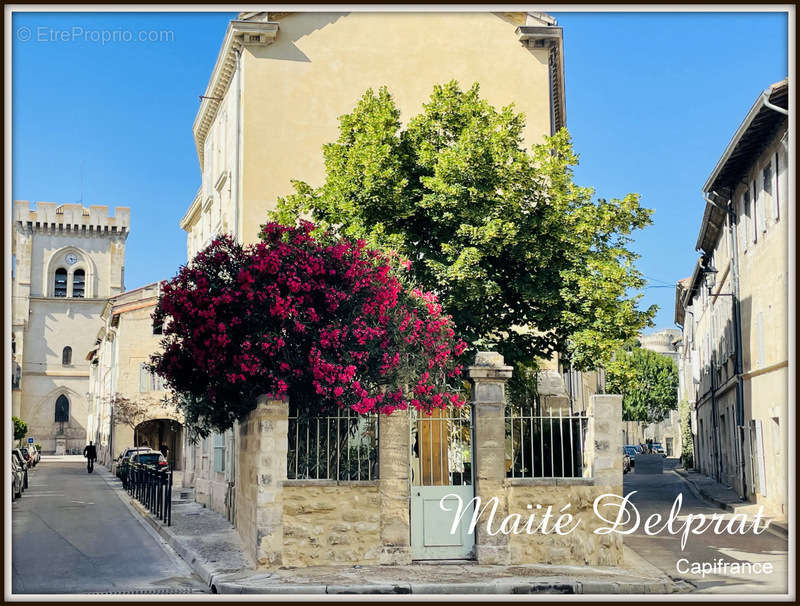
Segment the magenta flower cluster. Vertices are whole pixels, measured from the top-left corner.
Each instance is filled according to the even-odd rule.
[[[256,396],[264,393],[287,398],[299,409],[312,413],[348,408],[360,414],[378,412],[387,414],[410,407],[423,411],[464,404],[462,396],[447,385],[457,382],[462,369],[457,360],[467,345],[455,336],[452,323],[433,295],[412,287],[407,273],[408,263],[393,255],[366,248],[364,241],[353,241],[328,233],[316,234],[314,224],[305,221],[295,228],[269,222],[263,227],[260,243],[242,247],[225,235],[213,241],[171,280],[163,283],[154,319],[165,322],[163,351],[152,359],[153,367],[177,393],[189,423],[224,430],[253,407]]]

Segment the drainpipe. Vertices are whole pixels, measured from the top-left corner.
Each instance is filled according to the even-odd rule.
[[[768,91],[764,91],[761,96],[762,104],[767,108],[775,111],[784,115],[788,116],[788,110],[780,107],[773,104],[769,101],[769,96]]]
[[[716,479],[720,483],[722,478],[721,469],[721,455],[716,396],[715,365],[716,359],[714,348],[712,346],[710,365],[710,392],[712,412],[712,428],[714,440],[714,468]],[[713,303],[709,295],[709,330],[710,340],[713,346],[714,341],[713,318]]]

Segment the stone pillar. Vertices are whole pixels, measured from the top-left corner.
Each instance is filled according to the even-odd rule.
[[[397,410],[392,415],[379,415],[379,467],[381,548],[378,562],[383,565],[406,565],[411,563],[410,532],[410,463],[409,458],[410,438],[409,411]]]
[[[468,374],[473,386],[474,415],[475,495],[480,498],[481,506],[487,505],[492,497],[498,497],[498,506],[494,519],[497,525],[508,513],[508,508],[505,487],[505,399],[504,390],[505,382],[512,376],[512,368],[505,365],[502,355],[494,352],[479,352],[476,356],[474,365],[469,367]],[[476,531],[476,558],[479,564],[506,565],[510,563],[509,537],[501,532],[491,536],[486,531],[487,514],[480,516]]]
[[[55,440],[55,455],[64,455],[66,452],[66,439],[62,437],[57,437]]]
[[[586,442],[587,458],[591,465],[591,474],[596,486],[608,486],[618,493],[622,491],[622,395],[591,395],[589,414],[591,418],[589,432]]]
[[[236,527],[243,541],[257,565],[272,567],[282,564],[283,538],[283,485],[287,472],[288,424],[288,402],[260,396],[257,402],[257,407],[240,426],[239,470],[240,478],[236,510]]]

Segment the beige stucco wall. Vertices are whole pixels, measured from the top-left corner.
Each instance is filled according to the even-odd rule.
[[[268,209],[273,208],[278,197],[293,192],[290,179],[300,179],[319,186],[323,176],[322,145],[338,138],[338,117],[351,111],[365,90],[386,85],[400,108],[403,122],[420,111],[435,85],[455,78],[464,89],[479,81],[482,96],[497,107],[512,103],[527,116],[526,142],[540,142],[550,131],[548,49],[526,49],[515,37],[516,24],[510,18],[490,13],[306,13],[289,15],[279,20],[280,28],[276,41],[267,47],[247,47],[243,54],[243,193],[242,233],[244,241],[254,241]]]
[[[357,486],[331,482],[329,486],[316,484],[283,486],[283,565],[300,567],[324,564],[377,564],[381,546],[380,496],[377,484]]]
[[[338,136],[338,117],[350,111],[367,88],[388,85],[405,119],[420,111],[435,85],[456,78],[465,89],[478,80],[483,97],[498,107],[515,102],[517,110],[527,113],[526,141],[531,145],[550,133],[550,87],[548,65],[549,49],[530,49],[519,42],[514,29],[532,19],[524,14],[460,13],[297,13],[269,16],[280,23],[276,39],[268,45],[244,45],[239,69],[232,63],[233,74],[226,89],[218,94],[221,101],[207,130],[201,137],[195,124],[202,183],[180,224],[187,234],[187,258],[191,258],[217,234],[234,233],[245,242],[255,240],[268,208],[273,208],[278,197],[293,192],[290,179],[301,179],[318,186],[323,176],[322,146]],[[224,499],[235,474],[213,471],[213,446],[202,442],[197,445],[186,444],[185,482],[194,487],[197,500],[222,513],[228,510]],[[226,461],[238,461],[227,451],[236,449],[234,433],[226,437]],[[236,216],[237,186],[242,205]]]

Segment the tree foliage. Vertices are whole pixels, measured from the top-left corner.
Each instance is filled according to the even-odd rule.
[[[364,414],[412,407],[423,412],[464,401],[447,383],[456,381],[462,370],[455,360],[466,345],[456,337],[451,322],[433,296],[414,287],[407,275],[407,263],[397,257],[366,248],[365,243],[318,230],[307,221],[294,228],[268,222],[262,230],[260,243],[243,247],[227,236],[216,239],[173,279],[164,283],[154,317],[165,324],[162,353],[152,356],[153,369],[166,379],[188,424],[201,436],[212,430],[224,431],[255,407],[257,395],[286,396],[301,416],[346,409]]]
[[[623,395],[623,420],[653,423],[663,420],[669,411],[677,408],[678,374],[677,366],[672,359],[652,351],[637,346],[626,350],[622,348],[606,366],[606,388],[609,393],[619,393]]]
[[[27,432],[27,424],[19,418],[15,416],[12,417],[14,432],[14,440],[21,440],[26,436]]]
[[[682,400],[678,406],[680,419],[682,451],[680,456],[681,462],[684,468],[688,469],[693,467],[693,457],[694,453],[693,440],[693,436],[691,428],[691,407],[688,401]]]
[[[137,426],[146,420],[151,416],[153,407],[155,403],[153,399],[141,396],[132,399],[116,392],[110,399],[111,404],[114,416],[114,422],[123,424],[128,426],[135,431]]]
[[[478,84],[463,92],[455,81],[437,86],[422,112],[401,126],[400,113],[387,89],[367,90],[350,114],[340,117],[339,140],[323,146],[326,179],[319,188],[294,180],[295,193],[279,200],[272,218],[290,225],[310,214],[318,224],[385,249],[393,249],[412,261],[412,277],[436,294],[471,349],[490,348],[500,351],[509,363],[529,363],[536,357],[549,357],[554,351],[568,355],[574,368],[593,368],[650,322],[656,308],[640,311],[636,306],[639,296],[628,295],[643,286],[643,279],[634,266],[636,256],[629,248],[631,232],[649,225],[651,211],[640,206],[638,194],[629,194],[620,199],[593,199],[593,190],[573,183],[573,168],[578,162],[565,129],[528,151],[522,139],[526,119],[511,106],[497,110],[480,97]]]

